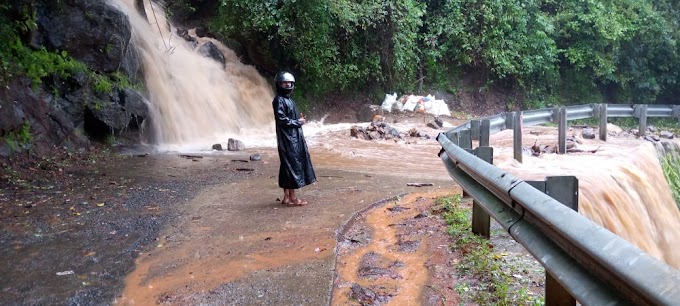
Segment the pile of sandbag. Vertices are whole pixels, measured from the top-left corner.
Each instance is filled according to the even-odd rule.
[[[423,96],[411,95],[405,95],[398,99],[396,93],[392,94],[386,94],[385,98],[381,106],[382,110],[386,112],[398,111],[402,112],[406,111],[426,113],[436,115],[434,116],[445,115],[450,116],[451,114],[449,109],[444,100],[438,100],[432,95]]]

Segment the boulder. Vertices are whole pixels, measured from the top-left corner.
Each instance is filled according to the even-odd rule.
[[[221,64],[223,68],[226,67],[226,60],[223,54],[218,48],[215,44],[209,41],[203,44],[202,43],[198,49],[198,52],[204,56],[212,59],[216,61]]]
[[[102,100],[108,102],[102,102],[87,106],[88,111],[92,114],[93,118],[101,122],[108,131],[102,131],[103,133],[112,132],[119,132],[128,129],[131,125],[136,127],[148,117],[148,103],[144,97],[136,91],[130,88],[118,91],[107,96],[107,98]],[[85,131],[90,134],[98,131]]]
[[[443,120],[438,117],[434,117],[432,121],[428,122],[427,126],[432,128],[434,129],[438,129],[442,128],[444,124]]]
[[[672,132],[666,131],[661,131],[659,137],[661,138],[668,139],[672,139],[674,138],[674,134]]]
[[[131,28],[127,16],[103,0],[72,0],[52,2],[54,1],[36,2],[45,7],[38,7],[36,22],[38,26],[36,31],[32,35],[31,45],[38,48],[45,47],[49,50],[67,51],[68,55],[83,62],[96,72],[111,73],[123,68],[128,75],[135,75],[138,71],[140,66],[136,52],[130,44],[131,40]]]
[[[17,76],[0,89],[0,121],[0,137],[18,131],[27,123],[35,146],[30,149],[39,154],[52,150],[56,147],[71,149],[88,147],[90,138],[104,139],[113,132],[127,129],[133,124],[138,127],[148,116],[148,110],[142,95],[132,89],[128,90],[113,89],[112,93],[98,93],[93,90],[93,79],[84,71],[65,76],[56,74],[42,78],[42,85],[25,78]],[[127,16],[104,0],[71,0],[67,1],[38,1],[26,8],[33,10],[37,27],[25,39],[25,43],[36,49],[44,48],[50,51],[64,52],[103,77],[114,72],[121,72],[129,76],[133,82],[141,80],[142,75],[137,48],[131,45],[131,28]],[[7,152],[4,143],[0,141],[0,151]]]
[[[227,147],[229,151],[241,151],[245,150],[245,147],[243,143],[239,140],[231,138],[229,138]]]
[[[595,139],[596,137],[594,129],[590,128],[584,128],[582,132],[582,137],[585,139]]]

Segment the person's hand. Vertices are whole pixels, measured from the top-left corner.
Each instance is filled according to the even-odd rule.
[[[306,120],[303,113],[300,113],[300,117],[299,120],[302,126],[303,125],[306,123]]]

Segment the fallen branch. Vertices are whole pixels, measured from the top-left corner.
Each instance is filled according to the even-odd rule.
[[[199,159],[203,158],[202,156],[192,155],[185,155],[183,154],[178,156],[189,159]]]
[[[567,149],[567,153],[596,153],[600,148],[599,146],[597,149],[591,150],[586,150],[575,148]]]
[[[429,186],[433,186],[433,184],[431,183],[407,183],[407,186],[420,187]]]

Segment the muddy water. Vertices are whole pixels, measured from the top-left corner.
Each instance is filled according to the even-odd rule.
[[[504,131],[493,136],[491,142],[494,147],[494,164],[525,180],[543,180],[546,176],[561,175],[573,175],[579,179],[579,209],[580,213],[637,246],[641,249],[676,268],[680,269],[680,255],[677,251],[677,247],[680,243],[680,213],[673,198],[660,166],[656,151],[652,144],[644,140],[611,138],[606,142],[582,139],[577,147],[585,151],[596,151],[596,153],[572,153],[564,155],[544,154],[538,157],[534,157],[524,154],[522,164],[513,160],[511,151],[512,131]],[[527,128],[523,137],[524,146],[536,144],[541,145],[555,145],[555,128],[539,127]],[[569,133],[578,135],[579,130],[574,130]]]
[[[145,83],[147,87],[151,121],[150,132],[151,142],[161,150],[197,150],[206,143],[223,143],[230,137],[248,134],[257,134],[264,129],[273,130],[271,111],[271,102],[274,95],[268,80],[263,79],[254,67],[241,64],[234,53],[215,40],[207,38],[195,38],[197,42],[190,42],[177,36],[175,28],[168,25],[163,8],[148,1],[144,1],[147,15],[145,19],[135,11],[134,0],[110,0],[111,4],[118,8],[128,16],[133,29],[133,40],[139,51],[145,74]],[[224,66],[215,60],[201,55],[196,51],[210,42],[223,52],[226,62]]]
[[[413,138],[397,141],[374,141],[360,140],[349,136],[349,126],[343,130],[331,132],[318,132],[313,135],[310,142],[314,162],[329,168],[371,172],[417,179],[431,179],[446,180],[451,178],[442,165],[441,161],[437,155],[442,146],[434,139],[439,131],[428,128],[423,124],[411,123],[394,124],[394,127],[401,131],[405,131],[415,126],[419,129],[431,135],[431,139],[419,139]]]

